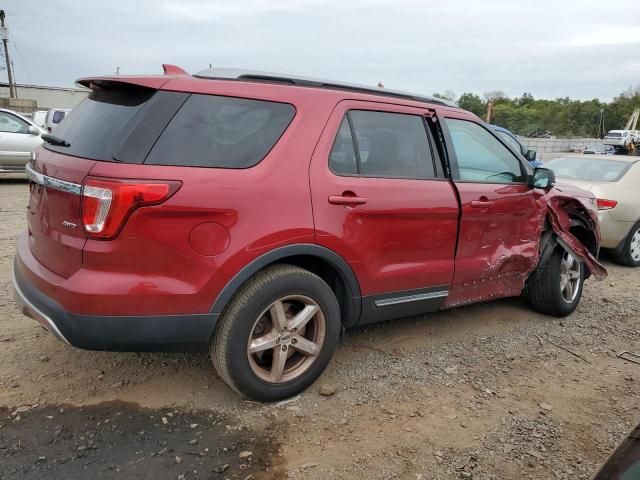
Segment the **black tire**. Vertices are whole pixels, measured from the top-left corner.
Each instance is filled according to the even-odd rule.
[[[635,235],[640,235],[640,222],[637,222],[632,228],[627,236],[617,249],[613,250],[613,257],[616,262],[629,267],[640,267],[640,257],[637,252],[640,247],[639,247],[637,243],[633,242]],[[637,259],[633,258],[637,255]]]
[[[214,365],[219,375],[229,386],[240,394],[259,401],[275,401],[290,397],[302,391],[316,380],[328,365],[338,343],[340,331],[340,311],[335,295],[328,285],[318,276],[304,269],[289,265],[280,264],[267,267],[258,273],[237,292],[220,319],[211,342],[210,354]],[[278,383],[270,383],[261,378],[255,373],[249,360],[248,343],[256,322],[270,305],[282,298],[295,295],[301,295],[313,300],[320,310],[324,318],[324,340],[318,353],[308,368],[290,381]]]
[[[583,263],[579,261],[579,273],[577,291],[572,301],[568,301],[563,297],[561,285],[561,263],[566,252],[562,247],[557,247],[545,265],[539,266],[537,268],[529,279],[527,285],[527,295],[532,308],[537,311],[544,314],[561,317],[569,315],[576,309],[581,297],[584,284],[585,274],[585,267]]]

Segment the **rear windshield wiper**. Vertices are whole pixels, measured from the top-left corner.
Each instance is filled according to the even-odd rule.
[[[70,143],[63,139],[54,135],[48,134],[46,133],[41,135],[41,138],[48,143],[53,145],[65,147],[69,147]]]

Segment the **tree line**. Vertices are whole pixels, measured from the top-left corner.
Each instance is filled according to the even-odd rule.
[[[519,135],[525,135],[535,131],[550,131],[555,137],[595,137],[602,136],[602,130],[599,126],[602,112],[604,116],[604,132],[615,129],[623,129],[634,109],[640,108],[640,85],[618,95],[610,102],[603,102],[597,99],[587,100],[573,100],[567,97],[553,100],[536,99],[529,93],[524,93],[521,97],[509,98],[501,91],[488,92],[481,96],[471,93],[464,93],[457,98],[452,92],[434,93],[435,97],[456,101],[460,107],[486,119],[488,102],[493,100],[494,108],[491,123],[504,127]]]

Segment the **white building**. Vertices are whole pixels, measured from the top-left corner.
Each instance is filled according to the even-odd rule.
[[[34,85],[16,84],[17,90],[17,98],[23,100],[34,100],[36,103],[36,110],[47,110],[53,108],[73,108],[82,100],[86,97],[90,90],[76,87],[71,88],[53,87]],[[9,85],[5,82],[0,82],[0,98],[9,98]],[[28,111],[24,113],[32,113]]]

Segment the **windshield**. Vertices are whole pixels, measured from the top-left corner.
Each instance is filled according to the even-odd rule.
[[[547,168],[552,169],[557,177],[598,182],[614,182],[620,180],[629,168],[631,164],[630,162],[598,159],[591,159],[566,157],[564,158],[556,158],[546,163]]]

